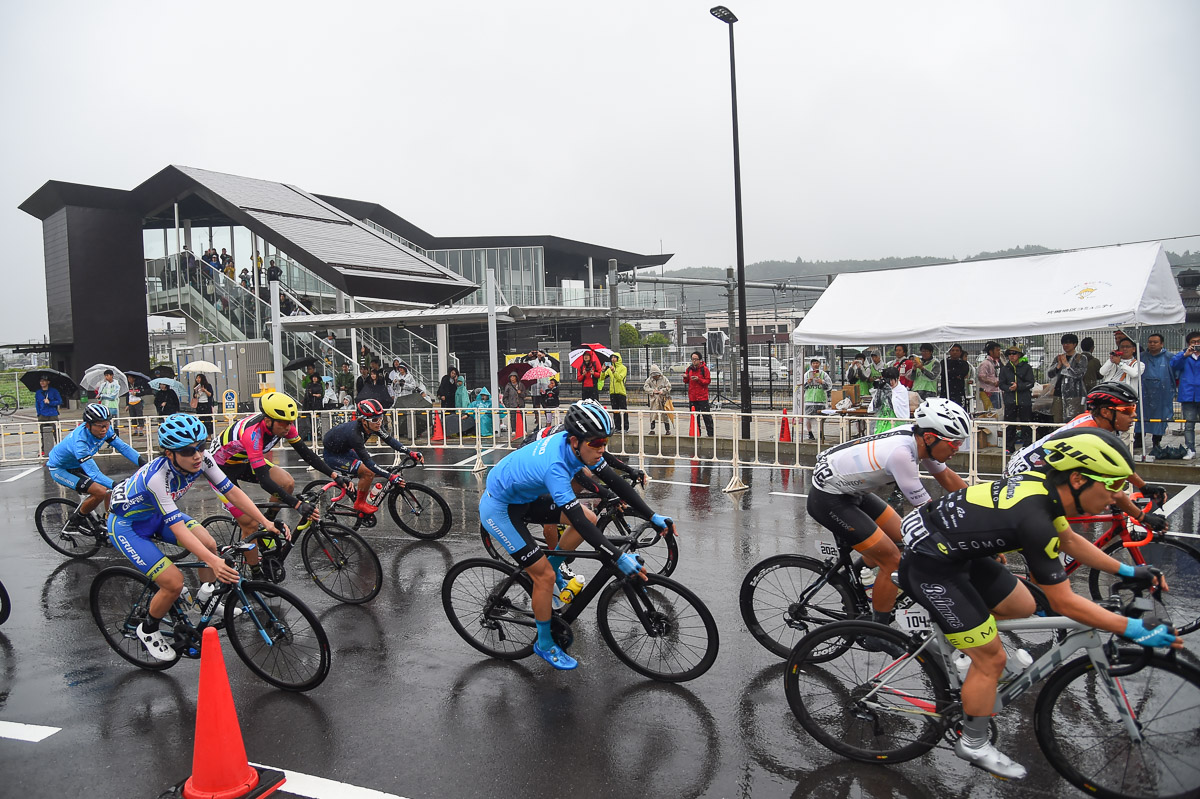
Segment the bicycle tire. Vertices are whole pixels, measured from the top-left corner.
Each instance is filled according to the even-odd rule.
[[[647,572],[669,577],[675,570],[678,564],[679,552],[677,536],[666,532],[657,530],[650,521],[617,512],[603,516],[599,528],[602,533],[612,524],[619,528],[615,535],[622,536],[636,536],[634,546],[629,550],[643,558]],[[638,523],[631,526],[630,519],[636,519]]]
[[[3,625],[9,618],[11,610],[11,603],[9,595],[4,585],[0,581],[0,625]]]
[[[830,573],[831,567],[824,562],[803,555],[785,554],[767,558],[754,566],[743,579],[739,594],[739,608],[744,622],[755,640],[778,657],[787,658],[802,638],[814,629],[829,622],[846,620],[855,617],[858,604],[856,593],[844,576],[836,572]],[[827,581],[802,603],[798,600],[822,578]]]
[[[18,399],[14,395],[8,394],[2,394],[0,397],[0,416],[9,416],[15,413],[19,407]]]
[[[1152,542],[1138,549],[1147,563],[1162,570],[1171,589],[1159,595],[1161,607],[1153,615],[1172,620],[1180,635],[1186,635],[1200,628],[1200,551],[1189,544],[1157,534]],[[1107,597],[1110,586],[1122,578],[1091,568],[1088,580],[1090,594],[1095,601]],[[1118,540],[1105,547],[1104,552],[1121,562],[1134,565],[1129,550]]]
[[[316,615],[295,595],[279,586],[268,582],[242,581],[240,595],[236,587],[226,594],[224,620],[227,635],[235,651],[251,671],[270,684],[284,690],[302,692],[315,688],[327,678],[331,665],[331,652],[328,639]],[[237,607],[242,608],[242,613],[236,614]]]
[[[645,582],[636,577],[615,580],[601,592],[597,606],[598,627],[605,642],[618,658],[635,671],[647,677],[666,682],[683,682],[697,678],[708,670],[716,659],[719,648],[719,632],[711,613],[701,600],[688,589],[669,578],[651,574]],[[646,615],[652,630],[648,630],[634,604]]]
[[[912,649],[912,640],[895,629],[871,622],[852,620],[827,624],[806,635],[790,655],[784,674],[785,695],[795,717],[809,734],[828,749],[847,758],[864,762],[903,762],[927,753],[939,742],[946,727],[944,712],[954,704],[945,676],[932,655],[922,653],[888,669],[889,665]],[[839,649],[839,656],[820,662],[810,661],[808,653]],[[872,680],[886,671],[889,690],[872,694]],[[874,639],[876,647],[891,649],[891,653],[865,649],[863,639]]]
[[[1118,677],[1121,699],[1135,713],[1142,742],[1131,742],[1109,693],[1086,655],[1060,666],[1049,677],[1038,698],[1034,713],[1036,737],[1048,760],[1065,780],[1089,794],[1110,799],[1130,797],[1194,797],[1200,794],[1200,763],[1195,758],[1196,730],[1200,729],[1200,670],[1171,655],[1145,652],[1145,665],[1137,671]],[[1122,647],[1113,665],[1144,656],[1140,648]]]
[[[62,533],[63,528],[78,506],[78,502],[56,497],[45,500],[38,505],[35,511],[35,524],[39,534],[48,545],[61,554],[71,558],[80,559],[91,557],[101,548],[101,540],[89,533]]]
[[[522,572],[502,594],[498,588],[519,570],[515,566],[499,561],[481,558],[473,558],[458,562],[447,572],[442,585],[443,607],[452,626],[464,640],[477,650],[495,658],[510,660],[521,659],[532,654],[537,632],[532,623],[532,581]],[[506,617],[531,623],[506,622]]]
[[[422,540],[436,540],[446,535],[452,524],[452,515],[448,504],[436,491],[424,485],[410,481],[402,488],[396,488],[388,493],[387,507],[394,521],[407,533]],[[402,514],[399,503],[401,495],[404,499],[406,512]]]
[[[382,566],[377,554],[363,537],[346,526],[331,522],[322,522],[307,529],[301,540],[301,556],[306,571],[320,589],[333,598],[348,604],[363,604],[375,598],[381,590],[383,579]]]
[[[153,657],[145,648],[136,633],[136,628],[146,617],[151,599],[157,592],[157,586],[139,571],[126,566],[113,566],[101,570],[92,581],[89,593],[91,614],[109,646],[125,660],[145,670],[160,671],[172,667],[179,659],[178,649],[173,660],[161,661]],[[173,641],[174,613],[169,613],[160,623],[160,629],[169,641]]]

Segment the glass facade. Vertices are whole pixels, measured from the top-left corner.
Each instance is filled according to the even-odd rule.
[[[545,305],[544,253],[542,247],[512,247],[479,249],[431,250],[425,254],[439,264],[479,284],[482,288],[456,303],[481,305],[487,302],[483,288],[486,269],[496,268],[500,290],[509,304],[524,305]]]

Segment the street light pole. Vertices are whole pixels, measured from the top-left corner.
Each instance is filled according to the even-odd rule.
[[[736,16],[725,6],[716,6],[709,11],[717,19],[727,24],[729,34],[732,116],[736,246],[737,293],[739,320],[738,325],[738,344],[741,358],[740,402],[743,411],[741,435],[743,439],[749,439],[750,433],[751,389],[749,375],[747,313],[744,244],[742,214],[739,134],[738,125],[734,36],[734,24],[738,21]]]

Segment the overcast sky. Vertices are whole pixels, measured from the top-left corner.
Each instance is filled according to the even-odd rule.
[[[90,1],[0,3],[0,238],[5,246],[6,313],[0,319],[0,342],[39,337],[47,330],[41,226],[15,207],[49,178],[129,189],[170,163],[292,183],[310,191],[379,202],[435,235],[550,234],[646,253],[675,252],[671,266],[727,266],[735,261],[727,31],[702,2],[325,2],[147,3]],[[735,0],[746,260],[829,260],[914,255],[958,256],[1027,244],[1072,247],[1200,233],[1200,46],[1200,2],[1177,1],[836,2]],[[1200,238],[1170,247],[1198,249]]]

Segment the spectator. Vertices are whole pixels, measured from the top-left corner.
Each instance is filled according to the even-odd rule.
[[[154,400],[157,415],[162,416],[167,416],[179,412],[180,408],[180,402],[179,397],[174,390],[168,384],[164,383],[155,391]]]
[[[911,389],[913,383],[912,374],[915,364],[913,359],[908,356],[907,346],[903,344],[897,344],[894,349],[895,359],[891,365],[895,367],[899,372],[901,384],[907,389]]]
[[[700,417],[705,427],[707,436],[714,436],[713,418],[710,412],[709,387],[711,380],[711,375],[700,351],[693,351],[690,356],[691,362],[684,372],[684,380],[687,386],[689,409],[692,413],[702,413]],[[696,428],[699,433],[700,421],[696,421]]]
[[[234,261],[232,257],[225,254],[223,249],[222,252],[221,260],[222,264],[222,271],[225,276],[231,280],[236,280],[236,269]]]
[[[97,398],[101,404],[108,408],[114,419],[117,417],[121,392],[119,383],[115,381],[114,370],[106,369],[103,374],[103,379],[97,388]]]
[[[864,352],[858,352],[847,367],[844,376],[844,384],[855,386],[861,396],[869,389],[871,384],[869,379],[866,365]]]
[[[1085,397],[1099,381],[1099,374],[1102,363],[1093,355],[1094,349],[1094,340],[1090,337],[1085,337],[1080,343],[1080,349],[1088,359],[1088,366],[1083,379]]]
[[[143,395],[143,390],[142,386],[131,383],[127,397],[128,414],[131,420],[131,435],[141,432],[142,428],[142,419],[144,418]]]
[[[891,429],[899,423],[893,420],[909,418],[909,407],[908,392],[899,379],[899,370],[893,366],[888,366],[882,370],[880,379],[875,384],[868,410],[868,416],[877,417],[874,433],[878,434]]]
[[[1001,348],[996,341],[988,341],[984,348],[985,356],[977,371],[977,376],[981,395],[984,401],[985,409],[999,411],[1001,407],[1001,394],[999,384],[1000,354]]]
[[[442,408],[456,408],[455,401],[456,388],[459,375],[457,368],[451,367],[448,372],[441,380],[437,392],[437,396]]]
[[[366,344],[361,344],[358,355],[358,360],[360,367],[369,368],[371,358]]]
[[[860,398],[870,394],[878,380],[882,379],[882,370],[886,368],[886,364],[883,362],[880,351],[872,347],[863,362],[866,379],[866,384],[861,386]]]
[[[279,306],[281,316],[291,316],[295,310],[295,306],[285,294],[281,292],[279,296]]]
[[[1184,421],[1184,437],[1186,449],[1184,460],[1193,460],[1196,456],[1195,429],[1197,420],[1200,420],[1200,331],[1187,332],[1185,349],[1173,357],[1170,362],[1174,373],[1178,376],[1178,398],[1181,404]]]
[[[492,405],[490,391],[485,387],[481,387],[474,401],[463,407],[472,409],[471,414],[475,421],[481,437],[491,437],[493,433],[493,421],[494,415],[491,411]],[[505,430],[503,423],[500,430]]]
[[[626,380],[628,373],[628,368],[622,363],[622,356],[618,353],[614,353],[609,364],[605,366],[602,371],[598,389],[603,390],[604,380],[608,380],[610,396],[610,402],[615,431],[629,430]]]
[[[239,281],[243,287],[249,290],[253,290],[252,281],[252,276],[247,268],[243,268],[239,275]]]
[[[1008,361],[999,368],[998,377],[1004,408],[1004,421],[1009,422],[1032,422],[1032,388],[1037,382],[1032,368],[1027,361],[1022,361],[1023,352],[1014,346],[1004,351]],[[1030,445],[1032,439],[1032,428],[1025,426],[1018,426],[1009,430],[1006,449],[1007,454]]]
[[[50,386],[50,380],[46,377],[41,377],[39,381],[39,388],[35,393],[35,409],[39,425],[42,449],[41,456],[45,456],[58,444],[57,425],[59,417],[59,408],[63,403],[61,396],[57,389]]]
[[[920,346],[918,360],[914,362],[912,377],[912,388],[922,400],[936,396],[938,391],[938,385],[941,379],[941,364],[934,356],[934,349],[931,344],[925,343]]]
[[[815,440],[813,430],[814,422],[819,423],[819,413],[828,406],[828,392],[832,390],[832,382],[827,372],[820,368],[820,360],[814,357],[810,362],[810,369],[803,375],[802,392],[804,424],[808,439]]]
[[[342,399],[352,397],[355,393],[354,377],[350,372],[349,363],[343,363],[341,367],[341,371],[336,374],[334,386],[338,393],[338,404],[344,404]]]
[[[963,348],[958,344],[954,344],[949,349],[946,364],[946,374],[942,384],[941,395],[946,396],[960,406],[968,409],[967,396],[967,388],[971,374],[971,367],[969,361],[965,358]]]
[[[360,373],[355,382],[354,398],[356,398],[361,395],[364,389],[368,384],[370,380],[370,374],[368,366],[364,364],[360,368]]]
[[[533,387],[533,405],[534,409],[547,407],[545,403],[546,393],[549,387],[550,378],[538,378]],[[542,367],[554,370],[554,365],[544,350],[533,350],[524,360],[534,367]]]
[[[591,350],[584,350],[577,373],[581,388],[581,398],[599,400],[599,394],[598,383],[600,375],[599,365]]]
[[[517,411],[523,414],[528,392],[515,373],[510,373],[508,383],[503,387],[501,399],[503,406],[513,410],[513,416]],[[525,425],[522,423],[522,431]]]
[[[316,372],[314,367],[310,367],[308,372],[303,381],[303,403],[302,408],[306,411],[318,411],[324,408],[324,386],[322,376]]]
[[[337,340],[334,333],[331,329],[323,340],[329,350],[334,350],[337,346]]]
[[[1153,461],[1155,457],[1154,450],[1159,448],[1168,423],[1174,418],[1175,376],[1171,366],[1171,354],[1164,349],[1164,340],[1161,334],[1153,333],[1148,336],[1146,350],[1141,354],[1144,370],[1141,380],[1141,400],[1137,421],[1134,427],[1134,438],[1135,458],[1142,459],[1142,445],[1143,433],[1152,436],[1152,449],[1145,457],[1145,461]]]
[[[423,388],[416,377],[412,375],[405,364],[399,363],[397,358],[397,364],[394,370],[388,375],[394,391],[394,395],[397,400],[417,393],[423,398],[427,396]]]
[[[1054,381],[1053,392],[1054,397],[1052,409],[1054,421],[1059,424],[1073,419],[1083,411],[1084,381],[1088,366],[1087,355],[1077,351],[1078,338],[1075,334],[1067,333],[1062,336],[1060,340],[1063,350],[1056,358],[1055,364],[1047,370],[1047,377]]]
[[[556,378],[550,378],[546,389],[541,392],[541,407],[545,410],[547,421],[547,425],[552,426],[556,425],[557,409],[560,405],[559,392],[559,384]]]
[[[195,378],[192,390],[192,395],[190,406],[196,416],[203,421],[211,438],[214,434],[215,429],[212,415],[214,391],[205,375],[198,373]]]
[[[454,398],[455,403],[454,407],[463,408],[467,407],[470,403],[469,393],[467,389],[464,376],[460,375],[457,377]],[[490,400],[490,392],[482,391],[480,393],[487,393]]]
[[[643,387],[648,399],[648,404],[651,411],[649,433],[653,436],[656,432],[656,424],[661,419],[664,423],[666,435],[670,435],[672,416],[670,412],[670,400],[671,384],[656,365],[651,365],[649,375]]]

